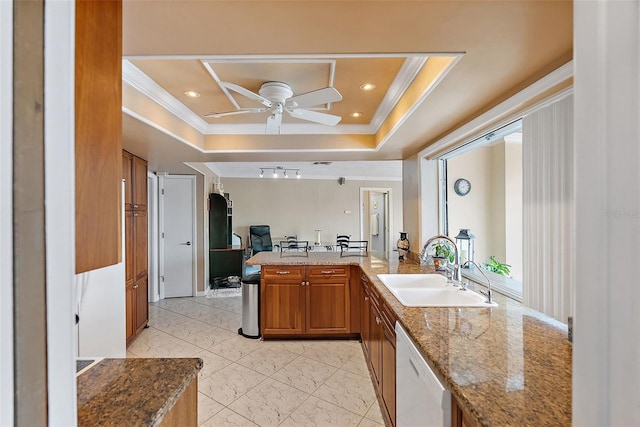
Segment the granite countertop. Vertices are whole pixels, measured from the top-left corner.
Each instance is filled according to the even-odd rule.
[[[339,253],[310,253],[308,258],[299,257],[281,258],[279,253],[261,253],[249,260],[247,264],[270,265],[311,265],[352,264],[360,266],[380,295],[394,311],[398,319],[417,345],[425,359],[462,406],[470,413],[481,426],[502,426],[525,425],[546,426],[571,426],[572,346],[567,340],[567,326],[500,294],[494,293],[498,307],[490,308],[436,307],[432,308],[404,307],[387,289],[378,278],[376,274],[434,273],[433,267],[422,266],[412,261],[387,260],[374,257],[340,257]]]
[[[129,359],[104,359],[77,377],[78,426],[124,425],[133,426],[157,426],[197,375],[204,363],[198,358],[131,358]]]

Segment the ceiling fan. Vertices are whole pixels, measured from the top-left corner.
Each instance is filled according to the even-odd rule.
[[[282,116],[285,111],[292,117],[326,125],[334,126],[341,120],[340,116],[304,109],[327,103],[342,101],[342,96],[334,87],[328,87],[294,96],[291,88],[287,83],[271,81],[262,84],[257,94],[237,84],[226,82],[218,82],[224,88],[229,89],[250,99],[260,102],[265,107],[257,108],[243,108],[233,111],[205,114],[204,117],[216,118],[241,114],[270,112],[266,125],[266,134],[279,134],[282,121]]]

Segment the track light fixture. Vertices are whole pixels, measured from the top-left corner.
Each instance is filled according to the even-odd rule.
[[[301,178],[301,174],[300,169],[295,169],[285,168],[281,166],[274,167],[263,167],[259,168],[260,172],[258,177],[263,178],[265,170],[269,171],[269,170],[273,171],[272,176],[274,179],[279,177],[278,173],[282,170],[282,176],[285,178],[289,178],[290,174],[295,171],[296,178],[299,179]]]

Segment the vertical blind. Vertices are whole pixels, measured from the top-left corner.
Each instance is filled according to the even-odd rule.
[[[574,273],[573,220],[574,214],[573,174],[573,94],[552,104],[535,111],[523,118],[523,256],[524,272],[523,283],[525,304],[566,323],[567,317],[573,315]]]

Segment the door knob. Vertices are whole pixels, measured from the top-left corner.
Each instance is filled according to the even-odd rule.
[[[191,244],[190,240],[189,242],[188,240],[185,244],[188,246],[192,245]]]

